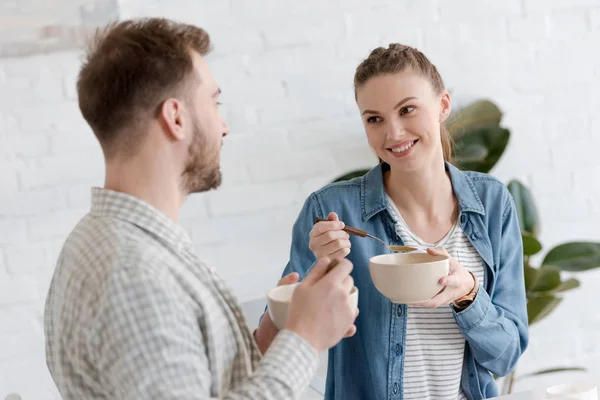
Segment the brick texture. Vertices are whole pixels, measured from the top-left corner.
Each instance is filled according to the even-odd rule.
[[[207,58],[223,91],[223,112],[232,128],[222,152],[224,183],[220,190],[192,196],[184,206],[181,218],[201,256],[216,266],[242,300],[261,297],[277,280],[288,256],[292,224],[308,194],[350,169],[368,167],[376,163],[357,112],[352,86],[354,68],[373,48],[393,41],[420,46],[437,66],[456,99],[485,97],[496,101],[504,112],[504,124],[512,130],[511,144],[493,174],[505,181],[516,177],[530,185],[540,209],[544,250],[566,240],[600,240],[600,172],[596,155],[600,144],[600,91],[599,76],[600,12],[599,0],[418,0],[375,0],[367,2],[354,0],[263,0],[202,0],[72,0],[67,7],[59,0],[0,1],[0,253],[0,391],[0,398],[13,391],[20,391],[25,399],[58,399],[44,364],[42,326],[43,301],[60,247],[77,220],[89,208],[90,186],[103,185],[103,159],[96,141],[80,115],[76,99],[75,82],[81,53],[78,47],[86,31],[115,18],[160,15],[198,24],[210,31],[216,50]],[[589,367],[590,374],[600,375],[600,316],[589,306],[597,303],[600,272],[581,274],[582,288],[566,294],[564,303],[546,321],[532,328],[532,345],[519,365],[519,374],[546,367],[581,364]],[[552,375],[519,382],[516,390],[551,384],[562,378]]]

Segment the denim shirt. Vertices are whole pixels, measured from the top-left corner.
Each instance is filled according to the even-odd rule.
[[[510,193],[502,182],[488,175],[474,172],[463,172],[447,162],[446,165],[459,205],[459,223],[484,262],[484,283],[472,304],[460,313],[453,310],[456,322],[466,341],[461,383],[462,390],[469,399],[479,399],[497,396],[498,390],[492,374],[503,376],[512,371],[528,344],[528,331],[521,234],[514,202]],[[406,305],[393,303],[379,292],[372,282],[369,271],[369,257],[391,252],[375,240],[351,236],[351,251],[347,258],[354,263],[352,275],[359,290],[359,315],[356,320],[357,332],[353,337],[344,339],[329,351],[325,399],[348,400],[381,399],[398,400],[403,398],[404,349],[406,340]],[[291,254],[283,275],[297,271],[302,279],[317,259],[309,248],[309,234],[317,217],[327,218],[328,212],[335,212],[347,225],[363,229],[391,244],[402,245],[401,239],[396,232],[394,220],[387,210],[383,173],[387,165],[380,164],[365,175],[349,181],[333,183],[311,194],[305,203],[293,228]]]

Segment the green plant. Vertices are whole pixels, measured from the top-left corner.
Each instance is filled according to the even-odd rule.
[[[521,229],[523,245],[523,263],[527,301],[528,321],[530,326],[537,323],[548,316],[562,302],[564,293],[580,286],[580,281],[574,278],[563,279],[562,272],[576,273],[600,267],[600,243],[590,242],[567,242],[552,248],[545,256],[538,267],[532,266],[532,257],[540,253],[543,247],[538,239],[539,227],[539,215],[531,192],[519,180],[511,180],[507,186],[514,199]],[[454,143],[453,154],[453,163],[462,169],[488,173],[497,163],[506,149],[510,136],[510,131],[500,125],[502,117],[500,109],[490,100],[479,100],[454,113],[446,124]],[[517,377],[514,370],[506,379],[503,394],[511,393],[514,381],[532,376],[567,371],[583,371],[580,367],[570,368],[556,367]],[[347,180],[365,174],[368,170],[363,169],[349,172],[339,177],[334,181]]]
[[[523,262],[527,304],[528,320],[530,326],[540,321],[549,315],[562,302],[564,293],[580,286],[580,280],[573,278],[563,279],[562,272],[576,273],[600,267],[600,243],[592,242],[566,242],[553,247],[545,256],[537,268],[532,265],[532,257],[541,252],[542,246],[537,237],[539,230],[539,215],[531,193],[522,183],[516,180],[512,180],[508,183],[508,188],[514,198],[520,225],[523,244]],[[504,392],[511,393],[513,385],[516,380],[531,376],[566,371],[581,371],[585,369],[579,367],[569,368],[560,367],[548,369],[516,378],[514,370],[506,379]]]

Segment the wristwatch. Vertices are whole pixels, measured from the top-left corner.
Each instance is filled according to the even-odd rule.
[[[479,282],[475,276],[471,271],[468,271],[471,275],[474,281],[474,285],[471,291],[467,294],[453,301],[452,305],[457,311],[461,311],[467,308],[474,300],[476,296],[479,289]]]

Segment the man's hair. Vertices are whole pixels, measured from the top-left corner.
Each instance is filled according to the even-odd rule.
[[[186,97],[192,80],[199,79],[194,72],[192,55],[194,51],[205,56],[210,50],[210,39],[208,33],[199,27],[159,18],[128,20],[111,24],[97,32],[90,44],[77,81],[79,108],[99,141],[106,157],[110,158],[116,154],[134,154],[144,136],[143,132],[148,121],[157,115],[163,102],[170,97]]]

